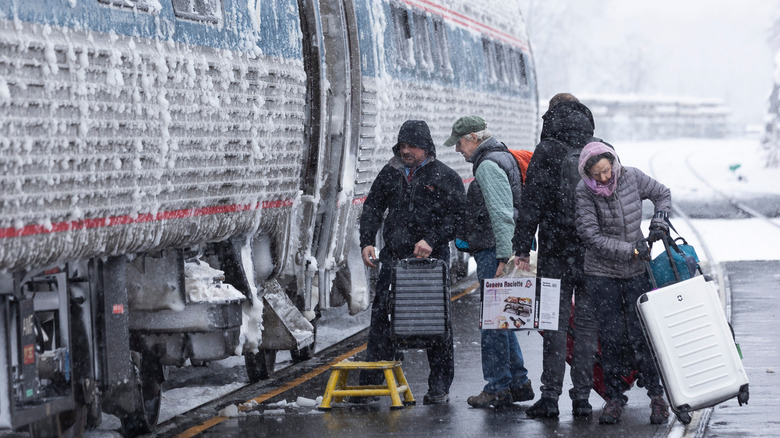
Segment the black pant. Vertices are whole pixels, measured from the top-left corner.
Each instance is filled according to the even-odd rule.
[[[391,338],[391,324],[389,319],[388,296],[391,284],[392,264],[383,262],[381,265],[376,287],[376,291],[371,310],[371,317],[365,361],[376,361],[397,360],[402,357],[396,350]],[[444,341],[434,343],[426,349],[430,368],[428,380],[429,392],[442,393],[448,393],[454,377],[454,349],[452,335],[450,329],[450,336]],[[361,370],[359,380],[360,385],[377,385],[383,382],[384,376],[381,370]]]
[[[570,373],[573,386],[569,391],[570,400],[587,400],[593,385],[593,366],[597,350],[597,320],[590,296],[586,293],[583,269],[583,256],[579,254],[568,257],[547,257],[539,262],[539,276],[561,279],[558,331],[547,330],[543,332],[543,356],[541,382],[542,397],[558,399],[562,393],[566,363],[567,335],[572,305],[572,297],[575,297],[574,340]]]
[[[653,359],[651,351],[642,331],[636,306],[637,298],[650,289],[646,273],[626,279],[586,275],[586,287],[591,292],[599,319],[599,332],[607,398],[612,399],[622,397],[624,401],[628,399],[623,394],[624,387],[621,376],[631,369],[636,369],[639,373],[638,385],[646,388],[649,396],[663,395],[663,387],[660,382],[660,377]]]

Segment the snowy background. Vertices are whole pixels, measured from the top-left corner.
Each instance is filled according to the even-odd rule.
[[[737,2],[726,0],[556,0],[520,0],[535,55],[541,101],[563,90],[577,94],[629,93],[723,99],[733,111],[735,123],[741,126],[763,124],[768,96],[772,89],[773,60],[776,49],[771,42],[770,28],[780,15],[780,4],[775,0],[745,0]]]

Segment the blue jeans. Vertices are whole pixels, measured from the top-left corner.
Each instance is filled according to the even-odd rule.
[[[492,394],[511,388],[520,387],[528,382],[528,372],[525,367],[521,349],[514,331],[489,329],[491,330],[481,330],[481,349],[483,378],[488,382],[484,388],[485,392]],[[495,248],[490,248],[473,253],[477,266],[477,275],[480,282],[486,278],[494,278],[498,265]]]

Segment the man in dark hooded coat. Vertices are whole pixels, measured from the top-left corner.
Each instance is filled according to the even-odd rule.
[[[394,155],[378,174],[367,196],[360,219],[360,243],[364,264],[375,269],[377,265],[375,243],[377,233],[382,227],[384,246],[379,255],[378,263],[380,267],[372,309],[366,357],[366,361],[396,360],[397,355],[390,339],[391,329],[388,314],[387,297],[391,283],[392,268],[398,260],[411,257],[429,257],[449,261],[449,242],[455,238],[456,223],[464,207],[465,189],[461,177],[441,161],[436,160],[435,148],[427,123],[419,120],[408,120],[401,126],[397,142],[393,148]],[[427,353],[430,369],[428,381],[429,389],[423,400],[425,404],[446,403],[454,374],[453,341],[451,335],[448,340],[429,347]],[[362,371],[359,380],[361,385],[379,385],[385,379],[379,371]]]
[[[593,383],[593,361],[597,347],[597,330],[595,316],[585,294],[583,266],[585,249],[575,227],[575,191],[577,180],[576,164],[568,170],[569,162],[578,163],[578,152],[588,143],[593,141],[594,123],[590,110],[571,94],[561,93],[551,99],[548,111],[543,116],[543,126],[540,143],[536,147],[529,165],[513,241],[516,267],[529,270],[529,255],[538,226],[538,244],[537,272],[540,277],[561,279],[561,287],[558,331],[544,331],[543,351],[542,398],[525,411],[529,417],[555,417],[559,416],[558,399],[561,395],[565,370],[566,340],[573,295],[576,290],[575,311],[575,339],[571,373],[573,387],[570,391],[574,416],[589,416],[593,412],[588,400]],[[568,187],[566,179],[571,181]]]

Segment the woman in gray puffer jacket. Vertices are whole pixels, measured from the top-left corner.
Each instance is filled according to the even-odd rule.
[[[628,398],[623,393],[622,377],[626,370],[635,369],[639,371],[639,384],[647,389],[651,402],[651,424],[665,423],[669,414],[658,372],[641,328],[635,304],[639,296],[650,289],[644,261],[650,259],[648,244],[641,230],[642,202],[646,198],[653,202],[656,211],[651,223],[651,238],[667,231],[665,220],[671,207],[671,194],[667,187],[633,167],[622,167],[614,150],[600,142],[586,144],[580,155],[579,172],[582,178],[576,189],[576,228],[586,248],[584,264],[586,295],[594,307],[599,319],[599,334],[605,378],[607,402],[599,419],[600,424],[613,424],[618,422]],[[625,357],[624,351],[629,351],[634,357]]]

